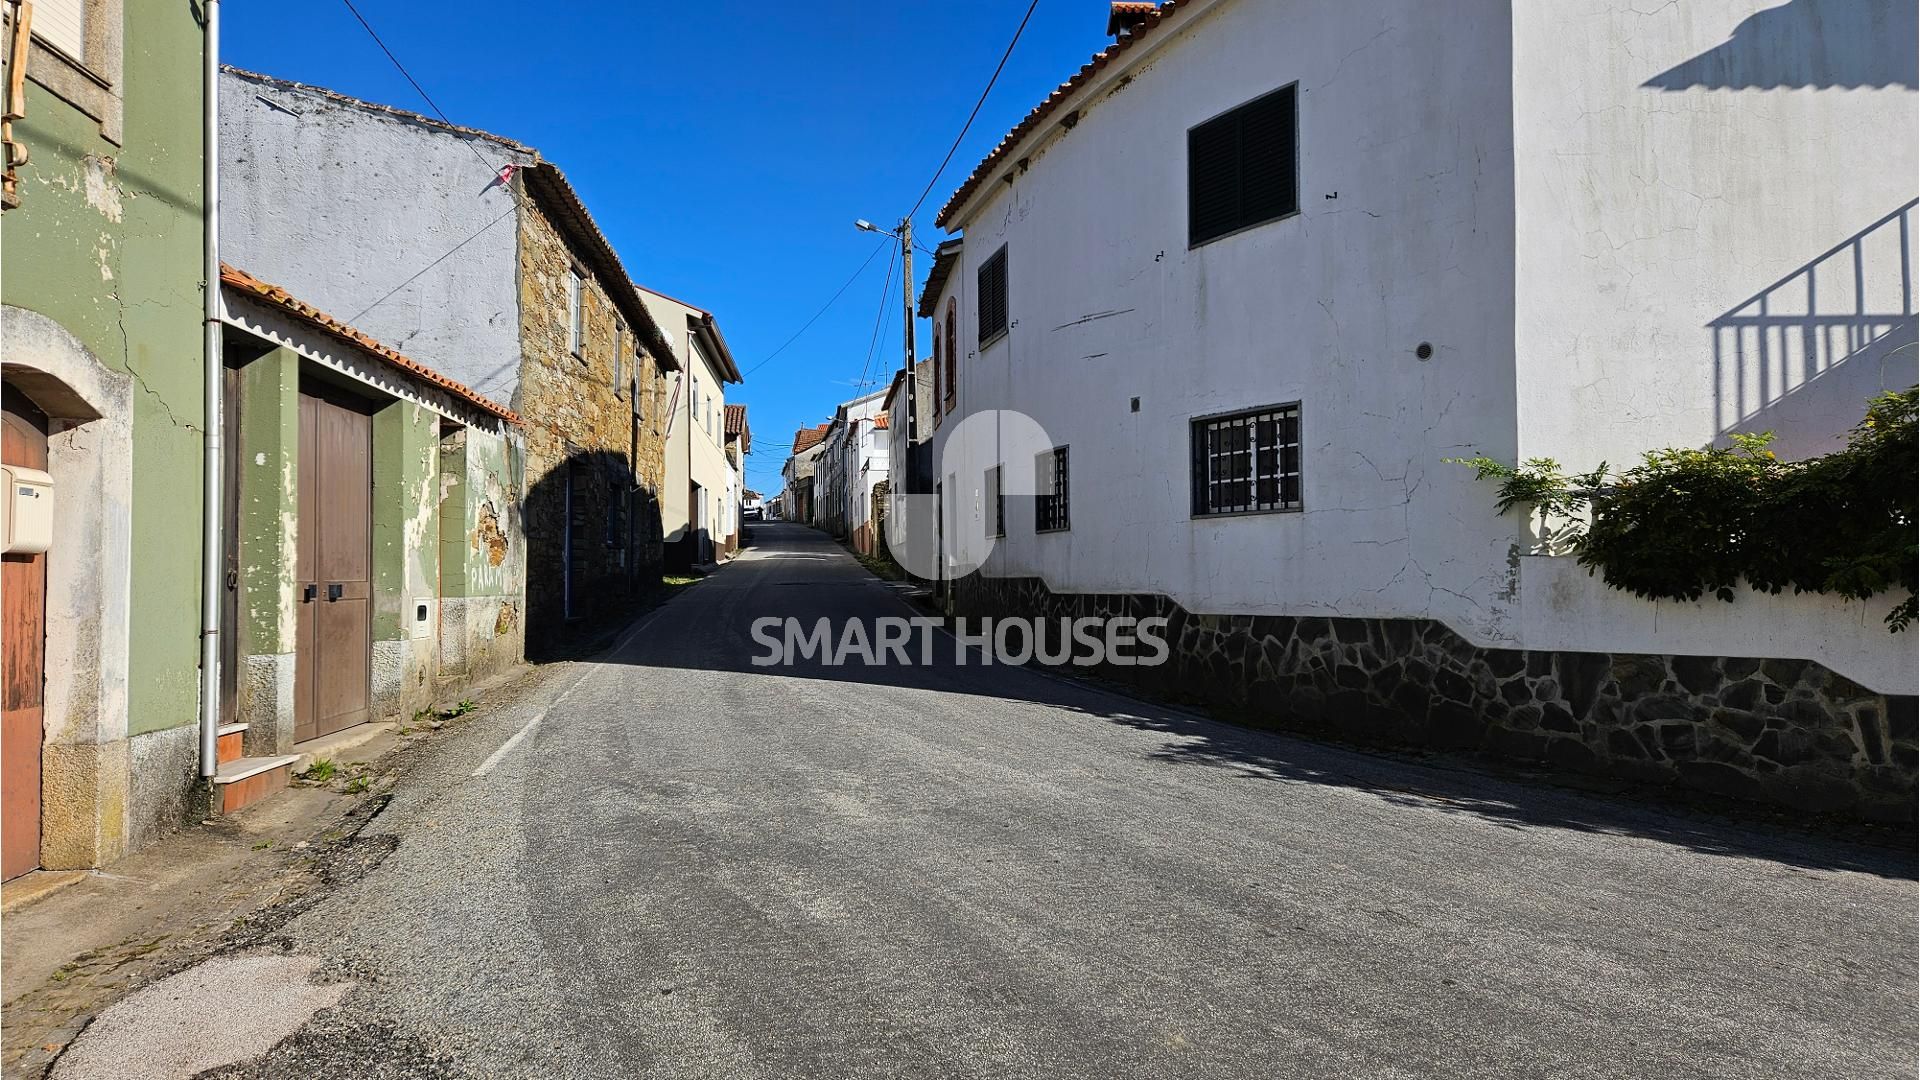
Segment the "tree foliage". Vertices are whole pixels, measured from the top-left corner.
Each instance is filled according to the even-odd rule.
[[[1498,509],[1527,504],[1559,518],[1590,518],[1573,542],[1579,561],[1612,586],[1645,598],[1697,600],[1708,594],[1730,601],[1740,580],[1771,594],[1787,589],[1864,599],[1899,587],[1908,594],[1886,619],[1891,630],[1905,629],[1916,617],[1917,495],[1920,491],[1920,442],[1915,429],[1920,387],[1876,397],[1841,451],[1797,462],[1782,461],[1770,448],[1772,432],[1733,436],[1729,448],[1651,450],[1638,464],[1608,481],[1606,465],[1586,475],[1569,475],[1552,459],[1533,459],[1515,468],[1484,457],[1458,461],[1475,468],[1479,479],[1499,479]]]

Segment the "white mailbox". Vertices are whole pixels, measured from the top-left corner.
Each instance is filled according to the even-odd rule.
[[[0,466],[0,476],[5,482],[5,497],[0,499],[0,538],[4,538],[4,552],[10,554],[37,554],[46,552],[51,548],[53,516],[53,479],[47,472],[11,465]]]

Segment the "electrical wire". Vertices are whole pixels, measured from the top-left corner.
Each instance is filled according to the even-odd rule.
[[[883,326],[887,321],[892,309],[892,273],[894,272],[895,260],[890,256],[888,267],[883,282],[880,303],[875,326],[861,374],[859,379],[855,384],[856,396],[864,394],[866,389],[866,377],[872,363]]]
[[[874,248],[856,270],[826,302],[782,344],[766,357],[742,373],[743,379],[781,354],[808,329],[848,290],[867,268],[883,247],[888,246],[883,238]]]
[[[358,9],[351,0],[341,0],[344,4],[394,66],[433,111],[436,116],[450,127],[461,127],[451,120],[419,82],[406,68]],[[495,169],[469,141],[467,146],[491,173]]]
[[[976,119],[990,92],[997,81],[1038,4],[1038,0],[1032,0],[1007,47],[959,133],[933,176],[906,216],[910,218],[918,211],[939,180]]]

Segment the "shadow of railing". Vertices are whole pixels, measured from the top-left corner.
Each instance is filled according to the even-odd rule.
[[[1884,389],[1902,389],[1916,382],[1916,325],[1913,244],[1917,200],[1911,200],[1709,323],[1715,369],[1715,422],[1720,441],[1735,432],[1771,430],[1777,434],[1776,450],[1787,458],[1802,457],[1836,448],[1863,413],[1866,402]]]
[[[1749,16],[1735,27],[1726,41],[1646,80],[1644,88],[1667,91],[1694,89],[1840,88],[1916,86],[1916,0],[1792,0]]]

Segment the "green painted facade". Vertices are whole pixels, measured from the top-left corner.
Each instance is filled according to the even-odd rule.
[[[517,431],[454,401],[440,409],[420,403],[443,398],[436,387],[397,371],[383,372],[410,396],[394,396],[341,370],[383,365],[373,355],[341,351],[341,340],[321,330],[298,327],[292,345],[280,345],[231,324],[226,331],[227,363],[237,371],[236,526],[239,543],[235,718],[249,724],[244,741],[248,755],[292,753],[297,726],[295,689],[302,582],[298,576],[301,389],[318,382],[360,398],[371,419],[371,638],[370,673],[373,719],[404,719],[464,692],[469,679],[490,675],[523,659],[519,611],[524,607],[524,539],[518,526],[524,456]],[[237,307],[243,324],[261,309],[229,289],[228,307]]]
[[[197,701],[202,429],[202,64],[204,36],[191,5],[127,2],[124,11],[122,143],[103,138],[100,125],[34,81],[27,84],[27,116],[13,127],[32,160],[19,170],[21,205],[0,215],[0,303],[44,314],[69,331],[105,366],[134,377],[131,525],[138,542],[129,618],[127,732],[132,736],[196,722]]]

